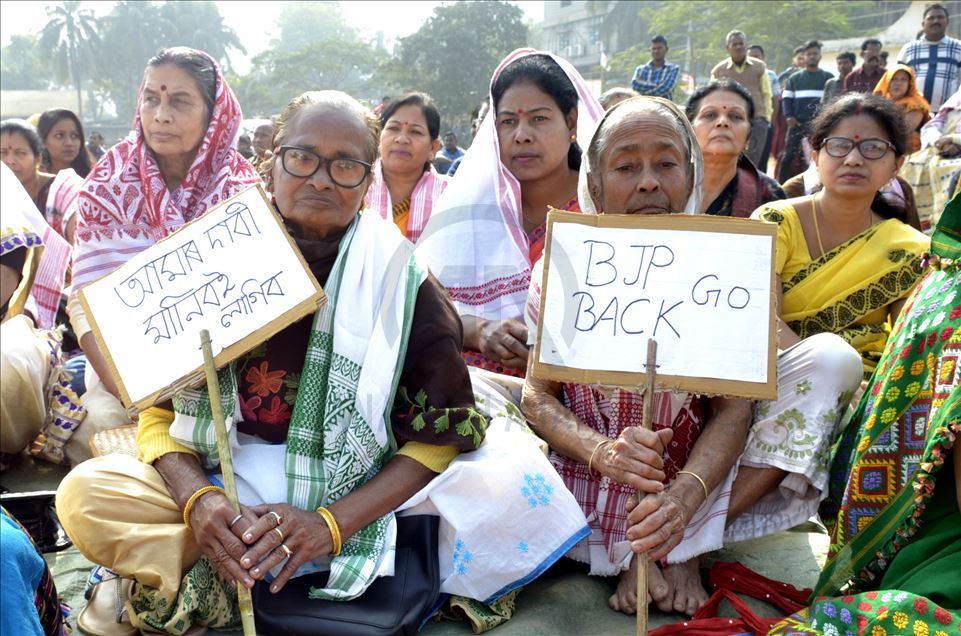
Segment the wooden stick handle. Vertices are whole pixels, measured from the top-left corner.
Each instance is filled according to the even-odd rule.
[[[646,554],[634,555],[637,560],[637,611],[636,615],[637,621],[636,636],[648,636],[648,585],[647,570],[649,566],[649,561]],[[655,339],[648,339],[646,370],[646,385],[643,404],[642,417],[642,427],[648,430],[652,429],[654,401],[656,368],[656,357],[657,345]],[[642,494],[638,493],[638,498],[642,498]]]
[[[208,330],[203,329],[200,333],[207,387],[210,401],[225,492],[235,511],[240,512],[240,506],[234,473],[231,450],[223,413],[219,383]],[[251,590],[238,581],[236,586],[244,636],[256,636]]]

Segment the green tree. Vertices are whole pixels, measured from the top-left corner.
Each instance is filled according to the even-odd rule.
[[[348,40],[356,38],[358,34],[344,19],[339,2],[287,2],[277,20],[279,36],[271,42],[271,49],[276,50],[296,51],[306,46],[329,39]]]
[[[138,89],[147,61],[163,47],[163,33],[169,32],[171,28],[155,3],[137,0],[124,0],[117,3],[104,19],[103,39],[105,43],[101,51],[97,84],[99,89],[113,104],[119,120],[126,123],[133,121]]]
[[[629,81],[635,67],[649,60],[649,37],[659,33],[665,35],[671,46],[667,59],[692,73],[698,85],[707,80],[714,65],[727,56],[723,40],[730,30],[738,29],[747,33],[749,44],[759,44],[764,47],[768,64],[773,69],[784,69],[790,63],[793,47],[811,39],[823,40],[853,36],[866,31],[854,24],[864,22],[863,17],[874,15],[889,3],[866,0],[747,0],[729,3],[708,1],[635,3],[622,1],[614,3],[595,0],[591,3],[599,10],[610,10],[605,19],[605,25],[616,12],[619,16],[614,22],[620,24],[629,22],[639,27],[634,37],[636,44],[612,56],[606,76],[608,85],[622,85]],[[897,16],[892,13],[888,22],[873,28],[885,27]],[[635,11],[637,18],[629,18],[624,12]]]
[[[445,117],[456,118],[470,111],[488,93],[489,79],[500,60],[514,49],[525,45],[529,36],[521,8],[502,1],[478,2],[459,1],[449,5],[436,7],[433,14],[417,32],[400,40],[394,57],[382,68],[384,81],[400,91],[419,90],[427,92],[434,98]]]
[[[10,43],[0,51],[0,90],[34,90],[45,89],[49,87],[50,68],[46,58],[42,55],[37,36],[24,34],[11,36]]]
[[[223,18],[214,2],[206,0],[190,2],[166,2],[160,8],[159,13],[166,28],[162,35],[164,46],[187,46],[202,50],[218,61],[228,72],[231,68],[228,54],[230,50],[236,50],[246,55],[246,51],[235,31],[224,24]]]
[[[65,0],[59,4],[46,8],[49,19],[41,33],[40,43],[43,49],[52,53],[53,65],[56,76],[60,82],[72,82],[76,90],[78,103],[77,114],[82,120],[81,82],[85,78],[90,77],[101,41],[98,31],[98,23],[91,10],[80,8],[81,3],[77,0]]]
[[[734,28],[746,32],[750,43],[761,44],[765,49],[767,58],[772,68],[783,68],[788,65],[793,47],[811,39],[822,40],[856,35],[848,20],[849,16],[874,3],[845,0],[790,0],[767,1],[750,0],[720,3],[702,0],[680,3],[665,3],[657,8],[645,7],[641,9],[641,16],[650,22],[650,33],[663,33],[672,45],[669,58],[686,66],[688,55],[686,43],[690,37],[690,69],[699,84],[709,76],[711,68],[727,55],[724,45],[725,35]]]
[[[361,40],[347,40],[334,37],[306,44],[295,50],[271,49],[253,58],[251,71],[248,75],[231,80],[231,84],[244,108],[245,116],[269,116],[278,113],[289,100],[307,90],[339,89],[358,97],[366,96],[376,83],[374,72],[382,62],[386,53]]]
[[[119,120],[125,122],[133,121],[139,85],[147,62],[163,48],[175,46],[189,46],[206,51],[229,71],[228,53],[232,50],[245,51],[237,34],[223,23],[223,19],[213,2],[168,2],[161,4],[137,0],[124,0],[117,3],[104,19],[103,38],[108,45],[103,47],[98,66],[97,87],[113,103]]]

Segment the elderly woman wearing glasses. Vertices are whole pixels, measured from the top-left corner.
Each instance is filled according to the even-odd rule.
[[[874,370],[907,294],[922,276],[920,257],[928,249],[928,238],[910,225],[907,212],[881,195],[878,190],[895,176],[903,163],[909,137],[902,116],[891,102],[877,96],[854,94],[845,96],[820,113],[813,124],[810,138],[822,190],[810,196],[770,203],[755,211],[753,217],[778,224],[776,269],[782,283],[780,307],[782,348],[818,333],[829,332],[841,336],[861,354],[866,378]]]
[[[487,419],[477,411],[467,366],[461,357],[463,326],[444,289],[414,255],[414,246],[377,214],[360,214],[378,152],[379,122],[374,114],[343,92],[308,92],[292,100],[279,117],[273,156],[262,168],[274,204],[327,297],[315,314],[281,331],[220,372],[226,407],[234,409],[238,444],[234,462],[244,508],[238,516],[217,483],[209,452],[209,399],[205,388],[183,392],[164,408],[154,407],[141,413],[138,428],[139,460],[113,455],[85,462],[64,479],[58,493],[58,511],[69,534],[86,557],[139,584],[130,600],[132,584],[106,586],[102,597],[123,589],[124,598],[107,598],[108,629],[84,633],[120,633],[113,611],[129,599],[132,627],[178,634],[191,622],[222,628],[238,625],[237,605],[229,601],[227,581],[253,588],[267,600],[279,594],[309,602],[301,585],[312,584],[311,598],[346,601],[359,597],[379,577],[393,574],[394,556],[402,546],[395,511],[415,508],[439,516],[440,592],[492,602],[533,578],[563,553],[562,547],[587,531],[583,516],[518,416],[500,415]],[[322,577],[291,586],[287,583],[306,574]],[[425,610],[433,610],[434,598],[416,598]],[[535,484],[524,494],[525,476]]]

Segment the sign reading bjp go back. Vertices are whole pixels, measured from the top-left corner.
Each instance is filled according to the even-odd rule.
[[[133,413],[170,398],[177,390],[203,382],[204,373],[199,331],[209,330],[216,366],[223,366],[296,321],[314,312],[325,295],[258,184],[233,196],[137,255],[118,269],[79,290],[80,299],[129,412]]]
[[[629,388],[644,386],[647,343],[650,337],[657,342],[656,380],[659,388],[761,399],[776,399],[776,311],[777,285],[774,267],[776,225],[751,220],[681,215],[584,215],[555,211],[549,214],[533,374],[557,381]]]

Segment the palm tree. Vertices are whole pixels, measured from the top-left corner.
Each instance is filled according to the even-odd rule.
[[[47,13],[50,18],[41,33],[40,43],[43,50],[53,53],[53,65],[59,81],[64,82],[71,80],[76,90],[78,103],[78,117],[82,118],[81,78],[92,69],[97,49],[101,42],[96,18],[89,9],[80,9],[80,0],[66,0],[57,5],[47,7]]]

